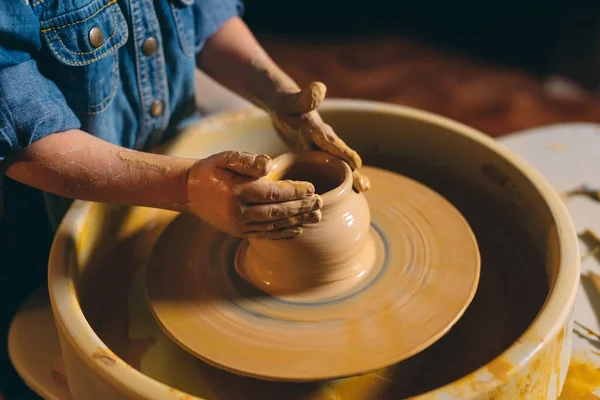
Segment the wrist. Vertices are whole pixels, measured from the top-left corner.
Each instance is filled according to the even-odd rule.
[[[173,178],[172,182],[173,186],[171,190],[172,194],[167,201],[154,202],[147,205],[151,207],[174,211],[181,212],[188,212],[190,200],[189,197],[190,175],[193,167],[197,161],[192,159],[178,158],[174,157],[170,164],[175,173],[172,177]]]
[[[183,199],[182,204],[188,204],[190,201],[189,190],[190,192],[190,178],[192,171],[193,167],[197,164],[198,160],[181,159],[181,171],[180,176],[178,180],[179,184],[178,183],[179,190],[183,195]]]
[[[300,89],[296,82],[278,67],[262,49],[257,55],[250,60],[249,65],[249,83],[248,91],[253,102],[258,106],[268,112],[272,112],[277,109],[283,97],[291,93],[298,93]]]

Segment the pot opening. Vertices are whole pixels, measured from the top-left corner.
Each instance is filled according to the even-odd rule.
[[[286,168],[281,177],[282,180],[306,181],[310,182],[314,185],[316,194],[322,195],[337,188],[344,182],[345,176],[345,170],[339,165],[329,162],[323,163],[319,162],[301,161],[296,161]]]

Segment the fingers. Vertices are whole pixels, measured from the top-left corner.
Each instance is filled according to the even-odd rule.
[[[358,169],[362,166],[362,161],[357,152],[348,147],[346,143],[338,137],[330,125],[326,124],[321,118],[317,112],[313,112],[300,116],[296,116],[290,117],[283,121],[279,119],[276,124],[276,130],[286,143],[293,143],[294,149],[299,150],[305,150],[311,147],[308,143],[313,143],[319,148],[347,162],[353,170]],[[304,146],[300,148],[301,142]]]
[[[296,150],[310,150],[310,143],[307,143],[306,139],[295,130],[287,125],[285,121],[276,119],[273,122],[273,126],[280,139],[285,143],[288,148]]]
[[[218,167],[225,169],[238,174],[254,178],[259,178],[263,177],[269,173],[272,167],[272,160],[266,155],[254,154],[238,151],[227,151],[214,155],[214,161]]]
[[[260,179],[254,182],[247,184],[240,194],[240,200],[246,204],[242,209],[242,217],[246,222],[244,226],[246,231],[243,236],[251,238],[276,239],[292,238],[302,233],[302,225],[320,222],[322,215],[320,209],[323,204],[322,198],[315,194],[315,187],[310,182],[284,181],[272,181],[265,179]]]
[[[240,194],[240,198],[244,204],[263,203],[277,203],[304,199],[315,194],[315,188],[313,184],[309,182],[303,182],[286,180],[280,181],[273,181],[266,179],[260,179],[249,184],[245,185]]]
[[[282,230],[285,228],[301,227],[303,225],[316,223],[320,221],[322,217],[321,210],[316,210],[303,214],[270,222],[257,222],[247,223],[248,232],[264,232],[276,230]]]
[[[265,204],[261,204],[246,206],[242,209],[242,213],[243,217],[246,222],[256,222],[271,223],[277,220],[285,219],[318,210],[322,207],[323,203],[321,196],[317,195],[313,195],[301,200],[296,200],[279,203]]]
[[[353,170],[359,169],[362,165],[362,161],[357,152],[348,147],[346,143],[338,137],[330,126],[322,121],[318,121],[319,117],[315,116],[307,120],[303,134],[308,135],[315,144],[317,146],[323,150],[347,162]]]
[[[369,178],[357,170],[353,170],[353,186],[354,190],[360,193],[360,192],[364,192],[370,189],[371,185]]]
[[[324,100],[327,90],[325,85],[320,82],[313,82],[299,92],[292,94],[288,94],[283,97],[279,110],[279,112],[286,114],[302,114],[307,113],[318,108]]]
[[[308,213],[293,217],[275,221],[270,223],[251,223],[247,224],[249,231],[243,235],[250,238],[271,239],[282,239],[295,237],[301,234],[303,230],[302,226],[306,224],[316,223],[320,221],[322,217],[321,211],[317,210]]]
[[[252,231],[245,234],[244,236],[249,238],[264,239],[269,239],[273,240],[280,239],[289,239],[297,236],[301,234],[304,228],[300,227],[293,227],[291,228],[286,228],[277,230],[267,231]]]

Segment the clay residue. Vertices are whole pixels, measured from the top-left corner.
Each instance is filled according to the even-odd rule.
[[[91,355],[92,359],[97,360],[108,366],[113,366],[116,362],[116,360],[109,355],[107,354],[106,350],[99,348]]]
[[[64,389],[68,389],[68,383],[65,370],[64,364],[61,355],[58,355],[53,361],[51,369],[51,375],[54,382],[57,386]]]
[[[547,144],[547,148],[550,150],[558,152],[565,152],[569,150],[569,146],[564,143],[560,142],[554,142]]]
[[[580,356],[574,356],[571,360],[565,383],[562,390],[559,400],[596,400],[600,399],[600,367],[591,361]]]
[[[488,371],[496,378],[502,381],[506,381],[510,374],[513,369],[515,368],[514,365],[508,362],[501,358],[495,360],[487,366]]]
[[[139,168],[149,168],[156,171],[163,173],[167,173],[171,171],[171,167],[168,163],[157,160],[151,155],[138,152],[130,151],[119,151],[119,157],[124,161],[130,165]]]

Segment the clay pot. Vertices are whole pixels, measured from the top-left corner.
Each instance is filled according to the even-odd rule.
[[[259,239],[250,239],[248,244],[241,246],[236,261],[236,268],[241,275],[261,290],[270,294],[283,295],[292,295],[300,293],[311,296],[306,291],[313,292],[311,297],[334,295],[351,287],[362,279],[372,266],[375,258],[374,242],[369,236],[370,216],[369,207],[364,196],[354,191],[352,187],[352,172],[349,166],[340,159],[326,153],[316,152],[287,153],[274,159],[274,168],[266,178],[274,180],[288,179],[313,182],[316,192],[322,196],[322,218],[319,223],[305,225],[302,233],[295,238],[279,240]]]

